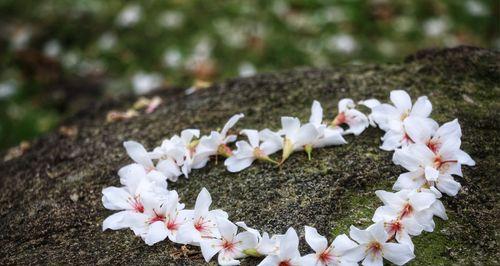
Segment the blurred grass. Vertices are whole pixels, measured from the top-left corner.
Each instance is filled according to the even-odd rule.
[[[0,149],[34,137],[56,126],[59,121],[85,104],[98,98],[130,92],[144,93],[155,87],[184,86],[188,87],[201,80],[211,82],[233,76],[248,76],[258,72],[285,69],[303,65],[322,67],[349,62],[393,62],[421,48],[467,44],[497,49],[500,47],[499,26],[499,2],[494,0],[442,1],[394,1],[374,0],[332,1],[322,0],[300,1],[202,1],[160,1],[42,0],[38,1],[0,0]]]

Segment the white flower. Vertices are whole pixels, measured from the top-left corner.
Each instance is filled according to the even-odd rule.
[[[257,243],[257,237],[248,231],[237,234],[237,226],[228,220],[220,217],[217,221],[218,227],[221,237],[221,239],[201,239],[200,245],[203,256],[207,263],[217,253],[219,253],[218,260],[219,265],[238,265],[241,263],[237,259],[247,256],[244,252],[247,249],[255,247]]]
[[[452,175],[462,176],[461,163],[474,165],[474,161],[466,153],[459,149],[460,145],[460,139],[453,138],[448,141],[444,142],[435,153],[429,147],[424,144],[415,144],[396,150],[393,156],[393,163],[400,165],[409,171],[400,175],[393,188],[396,190],[419,188],[423,186],[435,186],[441,191],[451,196],[455,196],[460,189],[460,184],[453,179]]]
[[[153,163],[152,159],[150,155],[144,147],[139,143],[135,141],[125,141],[123,144],[124,148],[125,148],[127,153],[132,160],[138,164],[143,166],[146,171],[150,171],[155,170],[155,167]]]
[[[460,125],[456,118],[452,121],[444,124],[436,130],[432,130],[432,128],[414,127],[416,126],[407,127],[408,136],[416,143],[421,143],[427,145],[432,152],[439,154],[442,147],[453,150],[454,155],[459,161],[459,163],[471,166],[475,165],[474,160],[466,153],[460,149],[461,139],[462,134]]]
[[[232,156],[232,151],[227,145],[227,144],[235,141],[237,137],[236,135],[228,135],[228,131],[237,123],[239,119],[243,118],[245,116],[242,114],[238,114],[231,117],[220,132],[214,131],[213,130],[209,136],[204,136],[201,138],[197,148],[197,152],[200,156],[204,156],[221,155],[227,157]]]
[[[291,227],[287,230],[286,234],[281,237],[279,241],[280,241],[278,254],[274,255],[269,255],[257,265],[262,266],[297,266],[301,265],[301,260],[300,253],[298,249],[299,240],[296,231]]]
[[[308,154],[309,159],[311,159],[311,154],[312,148],[320,148],[333,145],[341,145],[347,143],[342,136],[343,130],[341,127],[327,127],[327,125],[323,123],[323,110],[320,103],[315,100],[311,108],[311,114],[309,122],[315,126],[319,133],[319,135],[316,139],[312,141],[310,145],[306,145],[304,149]]]
[[[356,257],[358,261],[363,259],[362,265],[369,266],[374,266],[383,265],[383,258],[384,258],[397,265],[403,265],[415,257],[415,256],[409,246],[405,244],[387,242],[388,238],[388,234],[385,230],[382,221],[369,226],[366,230],[361,230],[353,226],[350,227],[350,237],[354,240],[359,243],[358,247],[347,253],[354,257]]]
[[[154,73],[148,73],[138,72],[140,73],[137,73],[132,77],[132,81],[133,89],[135,93],[140,95],[142,94],[146,94],[162,86],[163,80],[163,79],[160,74]]]
[[[126,26],[131,26],[135,24],[140,20],[141,16],[142,8],[138,5],[129,5],[125,7],[124,7],[122,11],[119,13],[116,21],[119,26],[128,27]]]
[[[418,98],[413,106],[410,97],[404,90],[395,90],[390,92],[390,98],[394,105],[386,104],[382,104],[373,106],[371,116],[373,120],[380,128],[386,132],[382,139],[384,142],[381,148],[385,150],[392,150],[406,144],[412,143],[406,132],[404,123],[407,118],[412,117],[419,118],[412,122],[414,124],[421,127],[437,128],[437,123],[428,117],[432,110],[432,104],[425,95]]]
[[[299,119],[294,117],[282,117],[281,120],[282,127],[282,131],[285,135],[283,146],[283,153],[281,163],[283,163],[290,155],[294,151],[306,149],[306,145],[310,145],[308,149],[312,149],[312,145],[314,141],[320,137],[321,132],[312,123],[308,123],[302,126]]]
[[[392,214],[396,216],[392,216],[393,220],[408,218],[413,218],[416,222],[422,226],[424,231],[433,232],[435,225],[432,219],[434,214],[438,215],[441,217],[446,217],[443,208],[443,213],[437,213],[432,209],[430,209],[437,200],[435,194],[428,191],[404,190],[394,193],[381,190],[377,190],[376,194],[384,204],[384,206],[378,207],[375,213],[374,217],[379,217]]]
[[[177,237],[177,241],[184,243],[197,244],[204,238],[221,238],[217,225],[217,219],[222,218],[227,219],[228,217],[227,213],[221,210],[209,210],[212,200],[210,194],[204,187],[199,194],[196,201],[193,216],[193,218],[185,223],[179,230]]]
[[[122,187],[110,187],[104,188],[102,192],[103,194],[102,200],[104,207],[110,210],[120,210],[120,211],[106,218],[103,222],[103,230],[109,229],[116,230],[130,227],[130,224],[124,221],[124,218],[133,213],[144,213],[145,211],[143,196],[154,191],[154,187],[151,178],[147,177],[145,170],[141,166],[135,165],[123,167],[119,172],[121,183],[126,186]],[[162,191],[163,196],[167,196],[166,187]]]
[[[264,255],[278,255],[279,249],[279,239],[284,235],[273,235],[271,238],[267,232],[263,232],[261,236],[258,230],[249,227],[243,222],[236,222],[236,224],[254,235],[257,239],[257,243],[255,246],[244,251],[244,253],[250,256],[254,256],[258,257]]]
[[[353,134],[357,136],[363,132],[369,125],[368,117],[359,111],[355,109],[355,105],[352,99],[341,99],[338,104],[338,109],[339,113],[332,122],[332,127],[340,127],[340,125],[345,124],[349,126],[349,129],[344,132],[344,134]]]
[[[306,241],[315,252],[314,254],[309,254],[301,258],[304,265],[328,266],[347,265],[357,265],[357,261],[352,261],[357,258],[351,258],[345,253],[348,251],[358,246],[358,244],[351,240],[344,234],[337,236],[330,246],[328,246],[328,242],[326,238],[318,233],[316,229],[305,225],[305,237]]]
[[[389,239],[393,238],[399,243],[406,244],[410,247],[413,252],[414,246],[412,241],[410,235],[414,236],[418,235],[422,232],[423,228],[416,220],[414,217],[409,217],[399,218],[399,214],[397,213],[395,209],[389,208],[385,208],[375,213],[372,219],[373,222],[383,222],[386,231],[388,235]]]
[[[358,104],[363,105],[371,109],[372,109],[376,106],[381,105],[380,101],[376,100],[378,99],[373,99],[362,100],[364,101],[359,101]],[[371,126],[376,127],[376,124],[372,116],[372,114],[368,115],[369,122]]]
[[[247,129],[241,131],[241,134],[246,135],[248,138],[249,142],[245,141],[240,141],[236,142],[237,149],[233,151],[232,155],[226,159],[224,163],[230,172],[238,172],[250,166],[255,159],[266,161],[273,163],[278,163],[270,158],[268,155],[272,153],[277,151],[277,144],[273,148],[270,144],[263,147],[260,146],[260,135],[258,131],[254,130]],[[282,138],[277,134],[276,134],[279,139]]]
[[[180,204],[178,195],[176,191],[171,191],[168,196],[167,201],[162,205],[160,209],[156,211],[156,218],[154,222],[149,226],[148,232],[144,240],[148,245],[152,245],[163,240],[167,238],[174,242],[180,243],[177,239],[177,235],[180,228],[183,225],[192,218],[193,212],[192,210],[183,210],[185,204]]]

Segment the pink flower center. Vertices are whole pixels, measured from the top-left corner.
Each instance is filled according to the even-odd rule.
[[[403,226],[400,221],[401,220],[397,220],[389,224],[388,231],[389,235],[391,236],[402,230]]]
[[[205,221],[203,217],[200,217],[194,224],[195,229],[200,232],[203,232],[207,230],[208,228],[208,227],[207,223],[211,222],[209,220]]]
[[[400,214],[400,217],[398,218],[403,218],[409,216],[413,213],[413,209],[411,205],[408,202],[404,207]]]
[[[333,261],[334,257],[329,251],[331,251],[328,249],[319,255],[319,259],[322,263],[327,264]]]
[[[171,231],[174,231],[178,230],[179,226],[179,224],[174,221],[176,220],[171,220],[169,219],[166,224],[167,229]]]
[[[291,264],[289,260],[285,261],[281,261],[278,266],[291,266]]]
[[[333,122],[333,124],[338,126],[339,125],[343,124],[347,122],[347,117],[346,117],[344,112],[342,112],[338,114],[335,118]]]
[[[222,246],[224,250],[231,252],[235,249],[235,243],[225,240],[223,240],[223,242]]]
[[[130,203],[134,211],[141,213],[144,213],[144,208],[143,204],[139,201],[139,196],[137,196],[133,198]]]
[[[153,210],[154,214],[154,216],[150,219],[149,223],[151,224],[158,221],[165,221],[165,216],[162,215],[155,212],[157,211]]]
[[[373,241],[368,246],[367,251],[371,253],[373,254],[371,255],[376,255],[381,252],[382,248],[382,246],[379,242]]]

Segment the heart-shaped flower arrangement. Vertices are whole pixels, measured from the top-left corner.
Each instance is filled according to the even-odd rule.
[[[103,223],[103,230],[129,228],[149,245],[168,239],[175,243],[200,246],[203,256],[208,263],[217,252],[219,265],[236,265],[240,263],[238,259],[248,256],[265,257],[259,265],[357,265],[361,260],[363,265],[383,265],[383,258],[398,265],[404,264],[414,258],[414,246],[410,237],[418,235],[423,231],[432,232],[434,228],[433,215],[447,220],[444,207],[440,199],[443,193],[454,197],[462,187],[451,175],[462,175],[461,164],[473,166],[475,163],[468,154],[461,150],[461,130],[457,119],[440,126],[429,117],[433,106],[426,96],[419,97],[413,105],[410,97],[405,91],[397,90],[390,93],[391,104],[383,104],[374,99],[358,102],[372,110],[368,116],[355,109],[356,105],[352,99],[342,99],[338,104],[339,113],[331,123],[325,124],[323,120],[323,111],[319,102],[314,101],[309,122],[302,125],[297,117],[281,117],[282,129],[276,132],[266,129],[259,131],[251,129],[240,130],[240,134],[247,137],[248,141],[241,140],[236,142],[236,149],[232,150],[228,145],[237,140],[237,136],[228,133],[244,114],[233,115],[220,132],[213,131],[207,136],[201,136],[198,129],[187,129],[165,141],[150,153],[139,143],[130,140],[124,143],[127,153],[135,162],[120,169],[118,173],[122,187],[108,187],[103,190],[103,204],[107,209],[120,211],[106,218]],[[330,245],[325,237],[319,234],[315,228],[305,226],[305,239],[314,252],[302,257],[298,249],[299,241],[296,231],[290,227],[284,235],[273,235],[250,228],[243,222],[232,223],[224,210],[210,210],[211,196],[205,188],[199,193],[193,211],[181,204],[176,190],[167,190],[167,180],[175,182],[180,175],[187,177],[191,170],[204,167],[213,155],[227,157],[224,163],[230,172],[238,172],[248,167],[256,160],[281,165],[294,151],[305,151],[310,159],[313,148],[345,144],[344,134],[360,135],[370,124],[386,131],[381,149],[390,151],[394,150],[393,162],[409,171],[399,176],[393,187],[394,193],[381,190],[375,192],[384,205],[376,209],[373,219],[373,224],[364,230],[351,226],[349,236],[343,234],[336,237]],[[269,156],[282,150],[281,161],[274,160]],[[243,230],[238,233],[238,226]]]

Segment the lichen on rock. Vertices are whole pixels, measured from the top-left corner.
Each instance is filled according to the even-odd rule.
[[[307,120],[310,105],[315,98],[322,103],[328,117],[333,118],[338,100],[347,97],[359,100],[373,97],[386,101],[390,90],[403,87],[414,97],[428,95],[434,106],[432,117],[441,124],[458,117],[463,131],[462,146],[477,162],[476,167],[464,167],[464,178],[458,178],[463,187],[457,198],[443,197],[450,220],[437,222],[436,230],[414,238],[416,257],[410,264],[417,265],[481,264],[490,265],[499,264],[498,233],[499,229],[498,175],[500,74],[500,53],[472,47],[461,47],[452,49],[422,51],[408,58],[405,63],[389,65],[338,66],[328,70],[302,69],[230,80],[190,95],[184,95],[181,90],[160,93],[166,102],[153,113],[114,123],[104,123],[107,111],[119,107],[125,108],[134,101],[130,98],[96,103],[64,123],[78,128],[78,135],[70,139],[56,131],[36,141],[23,156],[0,164],[0,264],[45,264],[49,263],[86,264],[142,264],[197,265],[205,263],[197,247],[184,248],[165,241],[149,247],[127,230],[102,232],[101,223],[111,213],[101,205],[101,191],[104,187],[119,184],[116,171],[129,162],[121,143],[130,139],[142,142],[149,148],[159,145],[162,139],[188,128],[200,128],[204,133],[221,126],[233,113],[245,113],[237,128],[278,128],[280,116],[291,115]],[[345,233],[350,225],[367,226],[375,209],[380,203],[373,192],[377,189],[390,189],[402,169],[391,162],[392,153],[379,150],[382,131],[370,127],[359,137],[347,137],[348,145],[315,150],[311,162],[304,153],[294,153],[281,168],[259,162],[239,173],[228,173],[221,162],[212,161],[205,169],[192,171],[188,180],[182,179],[170,187],[177,189],[183,201],[191,208],[200,189],[205,186],[213,196],[215,207],[227,210],[232,221],[244,220],[248,225],[272,233],[283,233],[290,225],[297,229],[303,239],[303,225],[314,226],[323,235]],[[244,259],[242,265],[255,265],[259,260]],[[307,251],[306,244],[301,244],[302,253]]]

